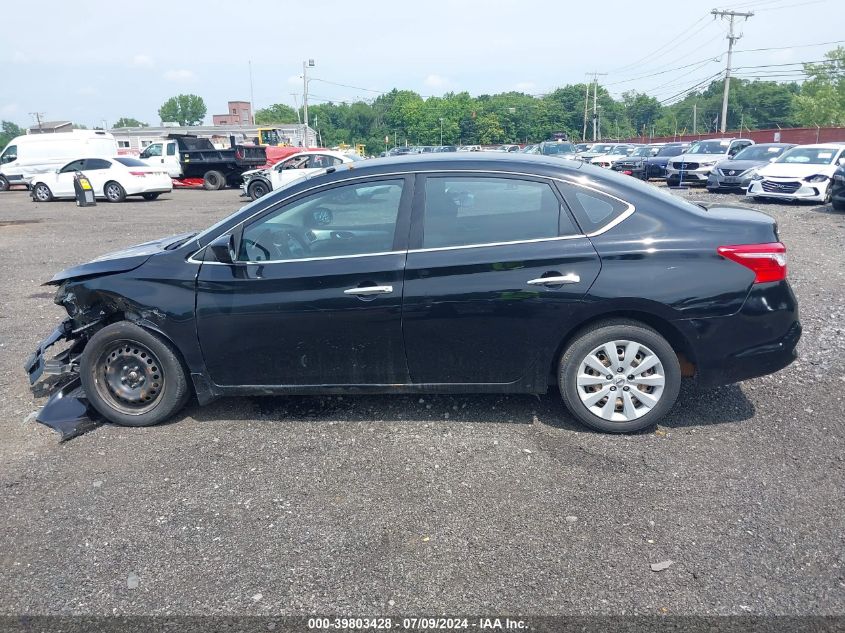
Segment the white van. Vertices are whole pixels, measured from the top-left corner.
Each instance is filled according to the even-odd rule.
[[[10,185],[19,184],[28,184],[34,175],[54,171],[75,158],[112,158],[118,155],[117,144],[112,134],[96,130],[74,130],[70,132],[40,134],[30,134],[14,138],[0,154],[0,191],[7,191]]]

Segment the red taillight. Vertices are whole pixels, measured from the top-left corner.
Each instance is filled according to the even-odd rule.
[[[764,283],[784,280],[787,276],[787,266],[786,249],[783,243],[771,243],[723,246],[718,247],[717,252],[722,256],[748,268],[755,273],[754,283]]]
[[[141,177],[145,177],[147,174],[147,172],[141,171],[129,171],[130,175]]]

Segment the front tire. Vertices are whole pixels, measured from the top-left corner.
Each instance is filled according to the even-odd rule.
[[[50,189],[46,184],[42,183],[38,183],[34,186],[32,194],[35,201],[40,202],[49,202],[53,200],[53,195]]]
[[[5,176],[1,175],[0,176],[0,192],[5,192],[9,190],[10,188],[10,184],[8,180]]]
[[[270,190],[267,184],[260,180],[251,183],[248,187],[248,194],[252,200],[256,200],[261,197],[267,194]]]
[[[834,210],[839,211],[845,211],[845,200],[841,199],[833,199],[832,202],[832,206]]]
[[[558,382],[564,402],[574,417],[587,426],[599,431],[615,433],[635,432],[652,426],[665,416],[676,401],[680,387],[681,373],[677,355],[669,344],[658,332],[641,323],[625,320],[615,320],[598,323],[584,330],[569,345],[559,361]]]
[[[86,396],[93,407],[108,420],[120,425],[138,427],[155,425],[171,417],[185,405],[190,394],[186,373],[174,348],[166,341],[133,323],[122,321],[105,327],[96,333],[87,344],[80,359],[80,377]]]
[[[104,186],[103,190],[106,200],[111,203],[116,203],[123,202],[126,197],[125,189],[118,183],[114,181],[109,181]]]

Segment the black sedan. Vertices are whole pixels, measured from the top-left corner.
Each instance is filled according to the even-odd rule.
[[[845,165],[842,165],[834,172],[831,187],[831,200],[833,208],[838,211],[845,211]]]
[[[55,300],[69,316],[25,362],[32,383],[49,374],[66,386],[49,400],[38,419],[79,384],[90,406],[111,422],[132,426],[153,425],[174,416],[193,394],[201,405],[229,395],[364,393],[543,393],[555,385],[574,418],[597,430],[626,433],[650,426],[668,414],[678,395],[681,377],[694,375],[702,386],[719,385],[774,372],[792,362],[800,332],[796,301],[786,277],[785,249],[770,216],[745,208],[703,208],[608,170],[550,157],[476,153],[419,155],[338,166],[262,197],[202,232],[146,243],[61,272],[49,282],[57,287]],[[60,339],[69,342],[56,358],[46,359],[46,350]]]
[[[762,143],[749,146],[742,150],[734,156],[718,163],[713,167],[706,184],[707,189],[712,192],[721,191],[733,191],[746,189],[759,168],[769,164],[787,150],[793,148],[796,144],[782,143]]]

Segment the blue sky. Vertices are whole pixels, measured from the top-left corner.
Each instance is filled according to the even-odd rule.
[[[709,14],[714,7],[756,11],[754,17],[738,26],[743,35],[736,49],[778,48],[736,53],[733,66],[755,66],[817,60],[837,44],[805,46],[845,39],[845,0],[738,0],[730,5],[699,1],[649,3],[608,0],[587,3],[559,0],[380,0],[289,2],[262,0],[228,1],[204,0],[121,2],[98,0],[40,2],[35,20],[31,4],[3,3],[4,30],[0,43],[0,117],[27,126],[33,121],[30,112],[43,112],[48,120],[69,119],[92,127],[127,115],[157,125],[157,108],[169,97],[186,91],[203,96],[210,114],[225,113],[228,99],[250,99],[249,60],[252,64],[255,106],[301,100],[301,60],[314,58],[312,101],[368,99],[394,87],[413,89],[426,96],[464,90],[477,94],[517,90],[539,95],[564,84],[584,81],[585,73],[593,70],[610,73],[601,79],[615,95],[632,88],[666,99],[723,69],[727,24]],[[747,76],[769,74],[783,81],[796,66],[773,66],[767,70],[743,69]]]

